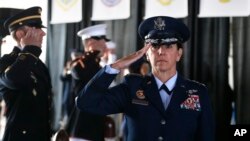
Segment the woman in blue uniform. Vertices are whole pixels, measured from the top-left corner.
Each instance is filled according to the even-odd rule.
[[[177,63],[179,62],[183,54],[183,43],[189,39],[190,34],[187,26],[178,20],[171,17],[158,16],[149,18],[141,23],[138,30],[140,37],[145,41],[145,46],[140,50],[132,54],[120,59],[111,65],[106,66],[97,73],[82,90],[77,99],[77,105],[81,110],[97,114],[104,115],[119,113],[125,113],[127,131],[126,136],[126,141],[153,141],[157,140],[162,141],[214,141],[214,123],[211,105],[206,86],[198,82],[186,79],[179,74],[176,68]],[[146,76],[135,75],[131,74],[124,77],[124,81],[116,86],[109,88],[109,85],[119,72],[146,54],[151,66],[151,74]]]

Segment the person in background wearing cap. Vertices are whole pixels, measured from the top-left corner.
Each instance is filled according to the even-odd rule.
[[[171,17],[161,16],[147,18],[140,25],[138,30],[140,37],[144,40],[145,44],[143,48],[136,52],[118,60],[114,63],[106,66],[97,73],[82,90],[76,100],[77,106],[80,110],[93,113],[93,114],[106,115],[113,113],[124,113],[126,120],[127,132],[125,136],[127,141],[153,141],[157,140],[162,141],[214,141],[214,123],[212,109],[206,86],[200,83],[182,77],[178,72],[176,66],[183,54],[183,43],[189,39],[190,34],[187,26],[180,21]],[[147,76],[142,76],[130,74],[124,77],[124,81],[116,86],[110,88],[109,85],[119,72],[146,54],[151,66],[151,75]]]
[[[60,80],[61,80],[63,84],[62,105],[62,115],[61,124],[61,128],[65,128],[65,124],[67,123],[68,118],[72,112],[75,106],[75,97],[73,93],[72,95],[72,87],[73,83],[72,79],[71,68],[72,60],[75,60],[83,55],[83,52],[79,50],[75,49],[72,49],[70,52],[70,60],[67,61],[65,65],[62,73],[60,76]]]
[[[81,36],[84,49],[84,54],[80,57],[77,58],[71,62],[71,71],[72,77],[74,81],[73,88],[73,92],[76,97],[80,91],[87,83],[102,67],[100,64],[101,59],[104,55],[107,48],[106,42],[110,40],[106,38],[106,28],[107,28],[106,24],[99,24],[97,25],[90,26],[79,31],[76,35]],[[104,126],[105,126],[104,122],[105,116],[98,115],[81,111],[81,112],[75,107],[69,118],[67,129],[69,133],[71,141],[82,141],[86,140],[99,141],[104,141]]]
[[[31,7],[16,14],[6,20],[4,24],[5,28],[9,30],[9,32],[16,42],[17,43],[12,52],[3,56],[0,60],[0,92],[6,104],[6,113],[7,121],[3,141],[50,141],[51,137],[50,119],[51,101],[52,91],[51,80],[47,66],[38,58],[42,51],[41,48],[43,38],[46,34],[42,29],[43,27],[41,19],[41,13],[42,9],[39,7]]]

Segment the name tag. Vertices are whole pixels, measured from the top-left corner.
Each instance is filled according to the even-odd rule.
[[[145,100],[136,99],[132,99],[132,103],[135,104],[147,106],[149,105],[149,102]]]

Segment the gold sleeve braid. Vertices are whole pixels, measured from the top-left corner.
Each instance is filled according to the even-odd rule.
[[[31,53],[19,53],[19,56],[24,55],[29,55],[33,57],[38,60],[38,57],[37,57]],[[19,59],[21,59],[21,60],[25,59],[25,57]]]
[[[38,59],[39,58],[34,55],[30,53],[19,53],[18,55],[22,61],[23,60],[27,57],[24,55],[29,55],[33,57],[38,60]],[[4,71],[6,74],[11,68],[11,66],[8,66]]]

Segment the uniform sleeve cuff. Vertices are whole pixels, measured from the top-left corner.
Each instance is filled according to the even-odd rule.
[[[27,47],[26,45],[22,51],[24,53],[30,53],[37,57],[39,57],[42,52],[41,48],[31,45],[28,45]]]
[[[106,73],[111,74],[117,74],[121,71],[119,70],[115,69],[110,66],[111,65],[106,65],[105,70]]]

